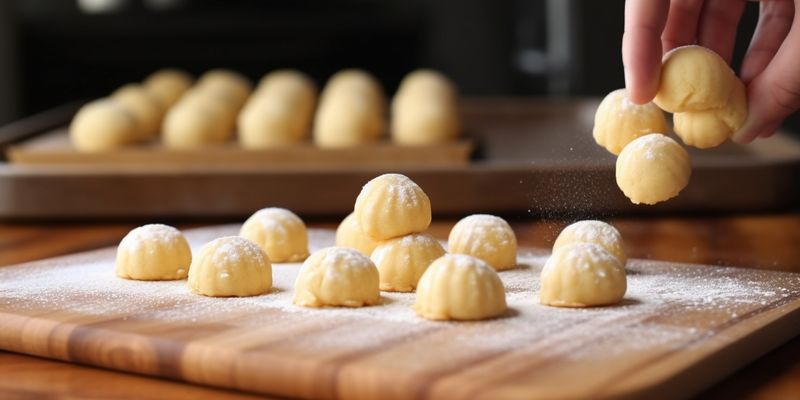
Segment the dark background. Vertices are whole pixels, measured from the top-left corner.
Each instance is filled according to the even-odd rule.
[[[297,68],[311,75],[320,85],[337,70],[348,67],[366,68],[378,77],[391,94],[404,74],[417,67],[437,68],[452,77],[466,96],[601,96],[624,85],[620,49],[623,26],[624,0],[480,0],[470,1],[376,0],[300,1],[190,0],[120,0],[121,6],[112,12],[90,13],[81,8],[81,1],[23,0],[0,0],[0,124],[77,99],[104,96],[123,84],[140,80],[156,69],[170,66],[183,68],[197,75],[213,67],[233,68],[255,80],[270,70],[287,67]],[[738,67],[757,20],[758,3],[750,2],[740,27],[734,65]],[[788,125],[797,130],[800,120],[796,115]]]

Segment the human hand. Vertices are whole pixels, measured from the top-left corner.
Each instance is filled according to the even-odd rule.
[[[641,104],[651,101],[656,96],[662,54],[676,47],[697,44],[715,51],[730,64],[732,56],[738,23],[744,10],[745,0],[627,0],[625,10],[625,29],[622,46],[626,85],[632,101]],[[742,128],[734,134],[733,140],[747,144],[758,137],[768,137],[775,132],[786,117],[800,108],[800,14],[796,10],[800,4],[800,0],[764,0],[760,2],[759,20],[741,68],[741,79],[748,87],[748,116]]]

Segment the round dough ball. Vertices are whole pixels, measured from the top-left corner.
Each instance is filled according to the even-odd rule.
[[[282,146],[299,142],[309,135],[316,99],[316,90],[311,80],[301,73],[290,70],[280,70],[266,76],[255,93],[248,101],[238,117],[238,131],[241,144],[246,148],[268,148]]]
[[[605,222],[594,220],[584,220],[573,223],[562,230],[555,242],[553,248],[554,251],[561,247],[575,243],[590,243],[595,244],[603,248],[612,255],[618,259],[623,266],[627,263],[627,259],[622,238],[618,230],[613,226]]]
[[[259,246],[248,240],[238,236],[229,236],[216,239],[203,246],[198,254],[194,259],[189,270],[188,284],[191,291],[198,294],[215,297],[239,297],[260,295],[268,292],[272,286],[272,270],[271,263],[268,257]]]
[[[652,102],[644,105],[637,105],[629,100],[625,89],[618,89],[608,94],[600,104],[596,112],[594,121],[593,136],[596,142],[613,154],[618,155],[627,144],[638,137],[651,133],[667,131],[667,124],[663,111]]]
[[[197,100],[182,100],[168,112],[164,120],[162,138],[166,147],[180,149],[189,149],[203,147],[211,145],[217,145],[226,141],[230,135],[231,130],[226,118],[226,112],[222,106],[212,101],[198,98]]]
[[[264,251],[272,262],[299,262],[304,260],[309,256],[308,243],[308,236],[305,224],[295,213],[283,208],[271,207],[259,210],[246,220],[240,231],[241,236],[259,245]]]
[[[162,69],[150,75],[143,83],[144,87],[158,98],[165,109],[170,107],[177,103],[181,96],[192,86],[193,80],[192,76],[184,71],[177,69]]]
[[[394,98],[402,98],[408,96],[412,96],[421,95],[425,97],[436,97],[455,101],[458,95],[455,84],[444,75],[437,71],[429,69],[418,69],[406,75],[402,81]]]
[[[426,234],[412,234],[403,237],[389,240],[376,247],[372,253],[371,258],[379,270],[380,282],[380,289],[385,291],[410,292],[415,289],[421,276],[432,262],[445,254],[445,250],[436,239]]]
[[[370,259],[354,249],[335,247],[328,247],[320,250],[311,255],[304,263],[300,270],[295,283],[295,292],[293,303],[297,305],[309,307],[339,306],[350,307],[359,307],[367,305],[374,305],[380,303],[379,272]]]
[[[688,153],[676,142],[670,138],[660,134],[656,133],[643,136],[634,140],[625,147],[618,157],[616,164],[616,182],[625,195],[635,204],[654,204],[675,197],[688,184],[691,174],[691,167]]]
[[[237,116],[239,112],[239,108],[235,107],[232,103],[210,91],[206,91],[193,88],[185,93],[178,105],[192,104],[211,109],[212,115],[220,126],[225,127],[221,131],[223,141],[230,139],[234,133]]]
[[[354,213],[364,233],[374,240],[385,240],[423,231],[427,229],[431,221],[431,207],[429,198],[419,186],[406,176],[399,174],[384,174],[371,180],[363,187],[356,200]]]
[[[315,144],[321,147],[334,148],[352,147],[371,143],[376,141],[382,134],[385,129],[385,121],[378,105],[368,97],[356,92],[340,91],[331,93],[321,99],[314,119],[313,136]]]
[[[231,103],[235,109],[240,110],[252,92],[252,84],[246,77],[239,73],[231,70],[221,69],[215,69],[209,71],[202,75],[198,81],[197,86],[198,90],[206,91],[222,98]]]
[[[448,240],[448,252],[455,254],[464,254],[476,257],[486,262],[498,271],[513,268],[517,265],[517,242],[515,234],[509,224],[503,219],[494,215],[476,214],[461,219],[451,230]]]
[[[183,279],[187,277],[192,258],[190,246],[180,231],[170,226],[159,224],[150,224],[133,229],[123,238],[118,247],[116,257],[116,273],[120,278],[139,280],[172,280]]]
[[[744,123],[748,112],[745,86],[721,57],[711,50],[698,46],[684,46],[672,50],[664,56],[659,89],[654,101],[659,107],[674,114],[674,131],[686,144],[700,148],[708,148],[718,146],[740,129]]]
[[[440,320],[478,320],[492,318],[503,315],[507,309],[504,286],[495,270],[478,258],[466,255],[447,254],[433,261],[422,276],[417,287],[416,301],[413,307],[417,314],[427,319]]]
[[[385,115],[387,108],[387,100],[383,90],[378,80],[368,72],[358,69],[346,69],[338,72],[329,79],[321,95],[322,99],[336,94],[340,92],[346,92],[359,94],[376,106],[380,115]]]
[[[381,243],[373,239],[364,233],[354,213],[350,213],[339,225],[336,231],[336,246],[352,248],[357,250],[369,257],[374,249]]]
[[[391,126],[392,140],[396,143],[402,145],[427,145],[444,143],[457,138],[461,130],[461,125],[456,101],[439,96],[428,96],[424,93],[411,93],[403,97],[396,97],[392,105],[392,115]]]
[[[124,107],[117,101],[109,99],[101,99],[89,103],[81,107],[69,126],[69,133],[72,144],[78,151],[87,152],[99,152],[112,150],[124,147],[139,140],[140,136],[137,130],[136,120],[129,110]]]
[[[608,305],[618,303],[624,296],[627,286],[624,267],[618,259],[596,244],[590,243],[573,243],[555,249],[542,270],[541,275],[540,302],[546,305],[561,307],[582,307]]]
[[[158,97],[140,85],[134,84],[128,84],[115,91],[110,97],[127,108],[134,117],[136,121],[139,133],[144,140],[150,139],[158,135],[164,115],[165,111],[164,107]]]

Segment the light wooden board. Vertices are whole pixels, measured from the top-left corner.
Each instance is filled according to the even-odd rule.
[[[547,255],[543,250],[522,249],[519,268],[499,273],[506,287],[510,312],[502,319],[471,323],[437,322],[420,319],[409,309],[414,294],[383,293],[383,305],[357,309],[306,309],[291,305],[293,280],[300,264],[274,264],[274,291],[259,297],[216,299],[190,294],[182,282],[140,282],[117,279],[113,273],[114,248],[0,268],[0,348],[34,355],[210,385],[303,398],[408,399],[592,398],[615,397],[674,398],[692,394],[800,332],[800,274],[636,260],[628,264],[628,294],[619,306],[585,309],[561,309],[542,306],[537,303],[538,275]],[[237,224],[189,231],[187,235],[195,250],[210,239],[238,232]],[[334,239],[331,231],[311,230],[311,250],[330,245]]]

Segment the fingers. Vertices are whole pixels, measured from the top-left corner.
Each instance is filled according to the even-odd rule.
[[[794,5],[792,0],[779,0],[777,1],[764,1],[760,3],[759,20],[749,47],[744,59],[741,70],[741,78],[745,83],[749,83],[756,76],[761,73],[773,58],[790,30],[794,14]]]
[[[716,52],[729,64],[731,63],[738,24],[744,10],[745,4],[745,0],[706,0],[703,5],[701,20],[697,34],[698,44],[708,48]]]
[[[662,53],[661,40],[661,34],[665,25],[669,9],[669,0],[627,0],[625,8],[625,30],[622,47],[626,86],[630,98],[634,103],[643,104],[652,100],[657,92]]]
[[[741,143],[747,143],[760,136],[764,137],[773,133],[787,116],[800,108],[800,71],[797,67],[797,62],[800,58],[800,20],[796,14],[793,26],[773,58],[760,74],[753,78],[748,87],[748,117],[742,129],[734,135],[734,140]]]
[[[674,48],[693,44],[696,42],[698,21],[703,7],[703,0],[672,0],[670,4],[668,17],[665,28],[661,36],[663,51],[666,52]]]

